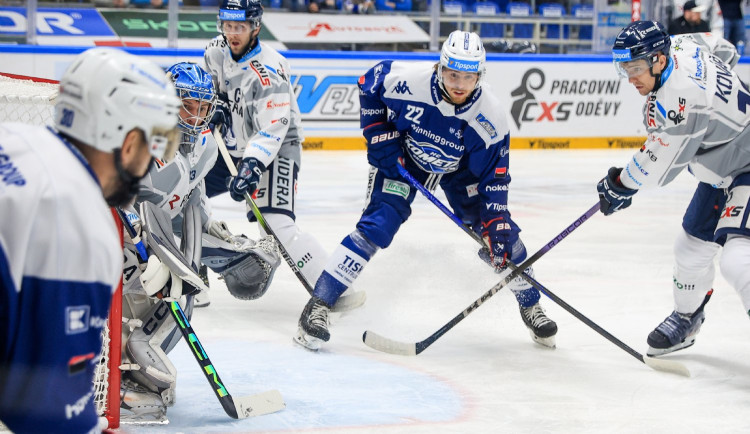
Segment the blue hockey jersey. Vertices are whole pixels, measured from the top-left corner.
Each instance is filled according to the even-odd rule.
[[[489,222],[499,214],[507,212],[508,185],[511,180],[509,169],[509,127],[502,106],[487,83],[483,83],[466,102],[458,106],[447,102],[442,97],[435,69],[423,63],[383,61],[371,69],[359,79],[361,109],[360,120],[362,129],[381,123],[392,125],[402,136],[404,153],[416,167],[423,171],[436,174],[446,180],[460,181],[466,191],[463,199],[453,199],[450,204],[457,212],[469,202],[479,201],[481,205],[479,212],[482,222]]]
[[[106,321],[113,289],[119,281],[122,271],[122,253],[117,228],[92,169],[74,147],[47,128],[20,124],[0,124],[0,418],[13,432],[78,433],[96,430],[97,420],[92,400],[94,367],[101,349],[101,330]]]

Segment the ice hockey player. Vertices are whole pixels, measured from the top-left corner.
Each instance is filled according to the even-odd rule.
[[[167,81],[161,68],[149,61],[112,48],[94,48],[77,55],[60,80],[60,93],[55,103],[55,128],[9,123],[0,126],[0,419],[12,432],[81,433],[100,431],[92,397],[94,368],[101,350],[101,332],[107,318],[112,294],[122,275],[122,252],[117,228],[109,207],[127,204],[136,193],[138,180],[145,174],[153,157],[162,158],[175,132],[179,102],[172,84]]]
[[[136,204],[127,214],[129,220],[140,233],[143,221],[139,204],[146,201],[159,208],[171,222],[164,238],[180,237],[182,248],[180,252],[186,262],[195,266],[187,272],[195,274],[201,260],[222,276],[230,293],[241,299],[256,299],[265,292],[280,261],[275,252],[273,241],[266,239],[256,243],[244,236],[231,234],[225,223],[214,219],[204,191],[204,178],[217,159],[218,149],[208,124],[215,107],[215,93],[211,76],[198,65],[183,61],[168,68],[167,75],[173,82],[182,103],[178,124],[181,132],[178,152],[164,160],[157,160],[141,182]],[[123,295],[123,317],[130,321],[124,331],[125,348],[123,361],[130,369],[123,374],[121,397],[122,417],[133,421],[156,422],[166,421],[166,407],[174,403],[176,372],[167,355],[181,336],[162,299],[166,296],[179,301],[190,318],[197,287],[186,290],[188,283],[176,284],[178,280],[172,276],[183,271],[180,263],[175,264],[164,260],[156,246],[149,246],[147,263],[139,255],[132,241],[126,236]],[[150,233],[138,235],[144,242],[155,229],[149,227]],[[173,278],[166,284],[168,276]]]
[[[723,244],[720,262],[721,273],[740,295],[746,311],[750,314],[750,232],[746,224],[750,199],[750,114],[747,109],[750,93],[732,69],[739,55],[729,42],[711,34],[691,34],[670,37],[660,23],[649,21],[636,21],[625,27],[617,36],[613,47],[614,63],[619,75],[629,80],[646,99],[643,120],[649,136],[643,147],[621,168],[612,167],[597,186],[602,211],[606,216],[630,206],[633,195],[642,189],[662,186],[670,182],[686,167],[700,182],[683,218],[682,229],[674,245],[675,260],[673,280],[674,311],[648,335],[649,355],[661,355],[691,346],[705,318],[704,308],[711,295],[714,276],[714,259]]]
[[[497,271],[506,269],[506,259],[520,264],[528,255],[519,235],[520,229],[512,219],[507,204],[508,190],[511,177],[509,170],[509,128],[501,105],[483,79],[485,72],[485,51],[478,34],[454,30],[443,44],[439,63],[432,67],[396,61],[382,61],[359,79],[361,112],[360,121],[368,144],[367,157],[371,165],[366,207],[354,231],[345,238],[330,258],[300,319],[296,342],[314,351],[330,338],[327,313],[340,294],[352,284],[378,249],[387,248],[401,225],[409,217],[416,192],[398,172],[396,165],[402,163],[415,178],[429,189],[442,188],[457,216],[488,241],[489,248],[479,253]],[[519,277],[509,285],[518,301],[522,318],[536,342],[553,347],[557,326],[546,315],[539,303],[540,293]]]
[[[222,0],[218,20],[219,34],[205,50],[205,62],[208,72],[213,76],[219,99],[215,122],[229,127],[227,145],[229,152],[237,166],[238,176],[232,179],[226,164],[218,161],[205,180],[209,198],[228,191],[234,200],[244,202],[244,192],[252,194],[265,219],[298,266],[308,282],[312,285],[320,275],[327,255],[322,247],[311,235],[300,231],[295,221],[295,200],[303,137],[300,114],[289,76],[290,68],[287,60],[276,51],[259,40],[263,10],[260,0]],[[248,220],[255,220],[253,213],[248,211]]]

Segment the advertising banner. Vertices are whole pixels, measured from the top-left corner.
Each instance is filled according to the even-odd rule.
[[[643,107],[646,100],[628,82],[617,77],[609,56],[542,55],[515,57],[489,55],[484,92],[491,92],[499,98],[508,122],[512,148],[552,149],[641,147],[647,133],[643,124]],[[291,67],[290,79],[294,87],[302,117],[307,149],[366,149],[359,124],[359,93],[357,82],[361,75],[383,59],[424,63],[427,69],[439,59],[435,53],[333,52],[286,51]],[[57,47],[40,47],[32,48],[0,46],[0,54],[7,64],[4,72],[54,79],[58,79],[80,49]],[[146,56],[165,68],[179,61],[202,62],[203,50],[128,49],[136,54]],[[734,68],[745,80],[750,76],[750,63],[743,60]],[[424,83],[401,83],[412,88]]]
[[[94,45],[94,40],[116,40],[117,36],[96,9],[90,8],[41,8],[37,9],[36,25],[37,37],[39,45]],[[18,7],[0,7],[0,40],[5,40],[19,42],[23,42],[27,29],[26,8]]]
[[[275,13],[264,13],[263,24],[283,43],[392,43],[429,42],[429,35],[406,16],[387,16],[387,20],[383,16],[367,15],[294,14]]]

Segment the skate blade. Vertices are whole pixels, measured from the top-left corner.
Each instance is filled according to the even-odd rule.
[[[537,336],[532,330],[528,330],[533,341],[536,343],[548,348],[555,349],[556,347],[556,343],[555,336],[544,338]]]
[[[694,336],[688,338],[683,342],[671,347],[662,349],[658,348],[649,347],[646,354],[651,357],[664,355],[683,349],[687,348],[691,346],[695,343],[696,337]]]
[[[318,338],[313,337],[306,334],[301,330],[298,330],[297,335],[293,337],[293,341],[304,348],[310,351],[317,352],[323,345],[324,341]]]

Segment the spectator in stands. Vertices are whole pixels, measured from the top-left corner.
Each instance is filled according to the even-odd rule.
[[[310,0],[308,6],[308,12],[311,13],[328,12],[332,12],[336,10],[336,4],[335,0]]]
[[[369,0],[345,0],[343,8],[346,12],[356,14],[370,14],[375,12],[375,6],[373,1]]]
[[[701,13],[705,11],[706,7],[703,5],[699,5],[693,0],[689,0],[683,4],[683,15],[670,22],[668,28],[668,34],[673,35],[706,32],[710,32],[710,24],[701,18]]]
[[[719,6],[721,10],[724,22],[724,38],[728,40],[735,45],[739,54],[744,55],[745,39],[745,28],[743,12],[743,0],[718,0]]]

